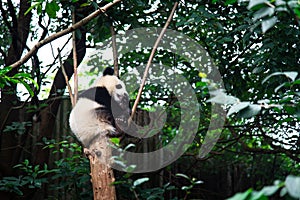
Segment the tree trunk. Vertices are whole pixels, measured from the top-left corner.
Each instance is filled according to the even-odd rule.
[[[14,131],[3,133],[4,130],[7,125],[11,125],[12,122],[16,122],[24,120],[20,118],[19,111],[22,107],[17,96],[16,88],[16,84],[11,83],[11,85],[1,88],[0,107],[0,175],[0,179],[5,176],[13,176],[16,169],[12,168],[19,162],[18,151],[22,148],[20,145],[19,135]],[[12,41],[5,57],[5,65],[8,66],[18,60],[19,60],[25,48],[27,39],[29,34],[31,18],[32,15],[30,11],[25,15],[24,13],[31,7],[30,1],[20,1],[19,12],[17,17],[16,10],[11,2],[12,1],[8,1],[7,15],[2,15],[2,19],[3,17],[11,18],[12,23],[8,24],[11,29],[11,41]],[[18,69],[13,69],[7,75],[12,76],[18,72]],[[7,197],[0,191],[1,200]],[[11,20],[6,19],[2,20],[9,21]]]
[[[114,187],[113,183],[115,180],[114,176],[113,171],[111,168],[111,148],[109,145],[109,138],[108,138],[104,136],[99,139],[99,141],[92,145],[90,148],[93,152],[90,152],[89,156],[91,172],[91,179],[93,187],[93,190],[94,200],[115,200],[116,198],[115,185]]]

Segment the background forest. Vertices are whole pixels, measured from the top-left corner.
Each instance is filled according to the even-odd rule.
[[[300,199],[300,103],[299,77],[300,57],[300,2],[296,0],[252,0],[248,1],[226,0],[181,0],[168,28],[179,32],[189,37],[201,45],[213,60],[222,77],[225,90],[216,92],[213,97],[208,90],[210,79],[209,71],[201,71],[198,66],[175,53],[158,49],[152,63],[159,63],[181,73],[193,88],[199,104],[196,108],[192,105],[180,105],[169,90],[156,84],[146,83],[138,109],[151,113],[159,103],[165,106],[168,114],[166,122],[151,146],[167,144],[178,133],[179,111],[181,106],[198,109],[201,114],[199,126],[195,137],[185,153],[180,158],[162,169],[149,173],[137,174],[116,171],[116,187],[118,199],[227,199]],[[0,105],[0,199],[92,199],[92,189],[89,173],[89,162],[82,152],[82,147],[69,129],[68,118],[71,108],[62,67],[63,65],[69,80],[73,75],[72,30],[71,26],[112,1],[106,0],[91,1],[87,0],[24,0],[18,1],[0,0],[0,55],[0,84],[1,88]],[[92,77],[90,82],[108,66],[112,66],[113,62],[105,60],[103,44],[113,36],[112,28],[117,34],[137,28],[163,27],[175,2],[170,0],[123,0],[111,6],[102,13],[74,28],[75,46],[78,68],[93,67],[89,71],[78,75]],[[222,132],[211,152],[203,157],[198,154],[209,127],[212,116],[211,107],[215,104],[221,105],[226,111],[227,115]],[[141,66],[147,62],[152,48],[132,51],[118,56],[120,77],[130,71],[135,70],[142,74],[144,70]],[[87,62],[87,55],[96,49],[99,55]],[[131,102],[135,100],[138,91],[130,93]],[[63,34],[65,39],[57,41]],[[137,77],[126,77],[135,81]],[[45,51],[46,43],[49,50]]]

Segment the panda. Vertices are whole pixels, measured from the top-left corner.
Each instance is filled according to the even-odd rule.
[[[103,76],[97,81],[95,86],[88,89],[79,95],[77,102],[70,114],[69,120],[70,128],[77,138],[83,145],[87,149],[101,137],[107,136],[110,137],[120,137],[127,126],[127,124],[130,114],[129,97],[125,85],[117,76],[113,75],[114,71],[112,68],[108,67],[103,72]]]

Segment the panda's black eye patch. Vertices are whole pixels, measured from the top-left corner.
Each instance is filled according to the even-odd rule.
[[[117,84],[115,87],[117,88],[115,89],[121,89],[122,87],[122,85],[121,84]]]

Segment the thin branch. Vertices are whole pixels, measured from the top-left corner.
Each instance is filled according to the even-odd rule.
[[[116,32],[115,32],[113,24],[111,23],[110,27],[110,31],[112,36],[112,45],[113,57],[114,71],[114,75],[119,76],[118,63],[118,56],[116,42]]]
[[[72,102],[73,107],[74,107],[77,101],[78,91],[78,80],[77,65],[78,67],[77,60],[76,43],[76,34],[75,29],[72,33],[72,38],[73,54],[73,60],[74,76],[74,93],[73,104]],[[75,9],[74,7],[72,14],[72,22],[74,25],[76,21],[75,18]]]
[[[170,23],[172,19],[179,2],[175,2],[175,3],[166,23],[163,28],[154,45],[147,63],[145,71],[143,77],[142,82],[139,89],[138,94],[133,106],[131,115],[131,119],[133,119],[133,117],[136,111],[137,107],[138,104],[143,90],[143,88],[145,84],[148,73],[155,53],[162,38],[167,29],[167,28]]]
[[[63,36],[83,26],[96,17],[103,13],[108,9],[114,5],[123,0],[114,0],[114,1],[107,4],[96,11],[92,13],[86,17],[75,24],[66,29],[54,34],[43,40],[34,45],[34,47],[22,58],[18,61],[11,65],[9,65],[13,68],[14,68],[18,67],[26,62],[38,49],[47,44],[58,38]]]
[[[71,87],[69,83],[68,77],[65,70],[64,66],[62,62],[61,53],[59,47],[58,49],[58,57],[60,65],[62,69],[62,72],[65,78],[66,83],[68,90],[71,101],[72,107],[76,106],[75,105],[74,97],[72,93]]]
[[[51,18],[48,19],[48,24],[46,28],[42,23],[43,17],[44,16],[40,15],[39,18],[38,24],[40,28],[41,27],[43,31],[41,36],[39,40],[40,41],[44,39],[45,39],[46,35],[47,37],[48,31],[48,27],[50,23]]]

